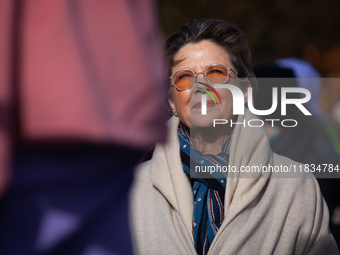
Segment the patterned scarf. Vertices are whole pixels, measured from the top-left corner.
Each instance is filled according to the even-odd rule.
[[[231,136],[228,137],[223,146],[221,152],[217,155],[203,154],[196,148],[191,139],[188,131],[181,123],[178,129],[178,131],[181,149],[181,158],[184,172],[189,176],[192,185],[194,206],[192,228],[196,251],[200,254],[206,255],[210,246],[223,220],[224,210],[224,196],[226,184],[226,174],[221,171],[216,171],[209,174],[208,167],[218,167],[228,166]],[[199,173],[198,169],[202,170]]]

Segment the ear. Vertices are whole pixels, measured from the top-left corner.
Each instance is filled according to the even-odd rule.
[[[175,105],[172,99],[170,98],[168,98],[168,101],[171,109],[174,115],[177,116],[176,106]]]
[[[246,80],[242,82],[241,85],[242,90],[244,95],[244,103],[245,105],[248,101],[248,87],[251,87],[251,84],[249,80]]]

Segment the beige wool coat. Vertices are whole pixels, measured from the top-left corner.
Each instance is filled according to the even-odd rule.
[[[228,173],[224,205],[224,219],[207,254],[280,254],[339,254],[335,241],[329,231],[329,212],[315,178],[309,173],[277,174],[279,173],[246,173],[237,172]],[[192,230],[193,198],[190,181],[183,171],[180,156],[180,146],[177,131],[179,120],[176,116],[169,120],[169,136],[167,144],[157,144],[151,160],[140,165],[137,170],[130,197],[131,217],[131,230],[133,237],[135,254],[177,254],[197,254],[194,245]],[[287,166],[300,164],[287,158],[273,153],[270,148],[269,140],[263,128],[252,128],[248,126],[236,125],[232,137],[229,161],[230,165],[235,167],[259,165]],[[238,118],[238,122],[247,121],[256,117],[247,110],[245,115]]]

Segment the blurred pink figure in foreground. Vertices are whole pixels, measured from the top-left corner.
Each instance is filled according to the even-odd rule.
[[[126,183],[118,197],[109,199],[107,203],[122,205],[121,214],[127,213],[125,200],[132,177],[132,170],[147,148],[165,139],[166,101],[163,66],[157,28],[155,22],[152,2],[139,0],[129,1],[120,0],[116,1],[93,0],[85,1],[55,1],[35,0],[19,1],[3,0],[0,4],[0,57],[0,191],[2,195],[0,211],[0,219],[7,222],[1,225],[4,232],[11,222],[29,220],[35,226],[31,233],[29,227],[20,225],[16,232],[21,234],[13,245],[20,243],[20,237],[31,235],[32,242],[21,243],[22,248],[28,255],[35,252],[45,254],[54,251],[62,252],[58,242],[65,241],[70,236],[81,252],[83,236],[77,239],[77,233],[83,235],[86,231],[86,221],[74,211],[55,202],[53,196],[49,197],[48,180],[58,180],[57,187],[62,192],[66,182],[73,178],[78,181],[79,168],[93,167],[83,172],[91,182],[99,176],[104,178],[91,186],[92,191],[87,194],[86,184],[75,181],[72,185],[85,191],[71,199],[72,194],[64,199],[70,203],[87,203],[102,192],[109,194],[114,191],[97,191],[102,184],[112,178],[107,187]],[[62,212],[75,217],[80,223],[70,230],[61,230],[61,237],[54,238],[54,232],[49,232],[50,239],[45,240],[44,225],[47,217],[39,216],[57,208]],[[35,219],[17,211],[16,206],[20,204],[20,194],[27,194],[30,206],[34,207],[37,198],[43,193],[48,200],[41,209],[41,203]],[[9,243],[0,246],[0,254],[20,254],[20,247],[15,247],[16,253],[11,247],[11,235],[8,234]],[[128,232],[127,219],[117,219],[117,235],[121,235],[118,227],[123,227]],[[126,242],[128,249],[119,241],[115,245],[120,245],[124,253],[129,254],[129,241]],[[63,246],[63,252],[79,252],[68,246]],[[33,212],[36,208],[30,208],[20,205],[21,209]],[[97,211],[94,205],[87,209],[93,213]],[[114,229],[116,225],[110,221],[106,223]],[[107,248],[111,252],[119,254],[119,250]],[[89,234],[85,242],[91,242],[91,234]],[[68,168],[65,177],[61,172]],[[61,163],[57,168],[53,162]],[[36,193],[29,193],[34,187]],[[111,242],[115,243],[113,234]],[[91,229],[92,233],[99,231]]]

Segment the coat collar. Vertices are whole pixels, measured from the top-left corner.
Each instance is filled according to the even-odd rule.
[[[174,116],[168,121],[168,141],[165,145],[158,144],[155,149],[151,162],[151,180],[154,186],[160,191],[173,207],[180,215],[188,232],[191,233],[192,225],[193,201],[192,188],[189,180],[184,172],[180,158],[180,146],[177,131],[179,123],[179,119]]]
[[[272,164],[272,153],[267,135],[262,127],[257,128],[251,127],[247,124],[250,119],[258,119],[247,109],[245,115],[239,115],[237,123],[245,123],[245,128],[243,124],[236,124],[234,130],[231,145],[229,160],[231,166],[235,166],[238,172],[232,173],[228,173],[228,177],[224,205],[224,211],[225,217],[220,230],[226,227],[231,220],[256,198],[266,184],[271,174],[253,173],[243,173],[239,172],[241,166],[256,166]],[[177,131],[179,123],[179,119],[174,116],[168,121],[168,142],[165,144],[158,144],[155,149],[151,162],[151,180],[154,186],[159,190],[181,217],[188,232],[192,233],[193,197],[190,182],[183,170],[180,158],[180,146]],[[220,233],[217,233],[216,240]]]

